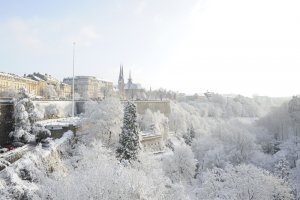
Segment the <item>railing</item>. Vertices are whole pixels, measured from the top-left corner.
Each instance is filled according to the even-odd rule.
[[[29,149],[29,145],[25,145],[23,146],[10,151],[0,154],[0,171],[11,164],[12,163],[16,161],[22,157]]]
[[[0,97],[0,104],[13,104],[13,98],[6,97],[2,97],[1,99]]]

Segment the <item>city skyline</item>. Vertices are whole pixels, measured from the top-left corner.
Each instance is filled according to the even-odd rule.
[[[160,87],[189,94],[199,93],[209,91],[220,93],[232,93],[250,96],[254,94],[272,96],[290,96],[299,94],[299,90],[294,86],[298,84],[297,69],[300,65],[300,49],[299,2],[291,0],[282,5],[280,1],[270,1],[272,0],[244,2],[233,0],[224,2],[219,0],[212,1],[194,0],[186,2],[178,1],[125,1],[115,0],[110,2],[100,1],[90,1],[83,4],[79,1],[54,1],[47,3],[30,0],[25,2],[13,1],[0,3],[0,39],[1,45],[0,49],[1,57],[0,61],[1,71],[21,75],[35,72],[48,73],[61,80],[72,75],[72,43],[76,41],[75,58],[75,75],[88,75],[117,83],[120,63],[124,65],[124,76],[126,80],[131,69],[133,81],[141,83],[143,87],[156,89]]]

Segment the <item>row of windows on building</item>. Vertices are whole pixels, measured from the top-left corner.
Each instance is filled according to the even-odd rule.
[[[51,98],[51,94],[55,93],[57,97],[67,98],[71,98],[72,90],[73,78],[66,78],[61,82],[46,74],[35,73],[27,75],[23,77],[12,74],[4,73],[0,73],[0,92],[11,91],[18,92],[19,89],[23,87],[27,89],[29,93],[35,96],[40,96],[46,98]],[[105,97],[109,92],[107,91],[113,91],[113,82],[108,81],[100,80],[95,77],[91,76],[76,76],[74,79],[74,86],[75,94],[80,97],[86,99],[97,99]]]

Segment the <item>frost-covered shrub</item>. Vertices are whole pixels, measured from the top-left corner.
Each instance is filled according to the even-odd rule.
[[[35,136],[36,142],[40,142],[45,139],[51,136],[51,132],[47,129],[45,127],[39,126],[33,126],[32,129],[32,134]]]

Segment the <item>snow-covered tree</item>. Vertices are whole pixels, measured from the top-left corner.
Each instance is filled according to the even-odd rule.
[[[113,147],[118,143],[120,132],[121,134],[121,129],[123,118],[123,106],[119,99],[111,98],[107,98],[100,102],[90,101],[85,104],[85,119],[83,120],[82,127],[84,131],[88,133],[86,139],[89,140],[100,139],[104,145],[108,146]]]
[[[166,156],[163,160],[163,168],[165,172],[166,176],[168,176],[172,181],[173,182],[185,182],[190,183],[194,176],[196,171],[196,161],[194,157],[193,153],[190,148],[191,147],[185,146],[175,146],[174,154]]]
[[[146,114],[141,115],[138,117],[138,121],[139,127],[141,131],[149,131],[149,130],[156,134],[161,134],[165,136],[164,134],[166,134],[168,131],[168,118],[163,114],[158,111],[157,112],[153,112],[149,109],[147,109],[145,113]],[[167,137],[163,137],[165,138]]]
[[[57,172],[52,176],[42,176],[44,179],[39,187],[38,199],[110,199],[115,200],[119,199],[142,200],[188,200],[187,194],[183,186],[179,184],[172,184],[170,180],[166,177],[160,167],[159,161],[152,155],[141,155],[140,162],[133,163],[130,167],[125,167],[113,156],[109,150],[102,145],[100,140],[96,140],[88,146],[82,145],[76,145],[76,149],[71,151],[77,156],[71,157],[65,157],[68,159],[63,161],[68,169],[59,173],[57,165],[53,167]],[[60,173],[65,176],[59,178]],[[0,192],[1,195],[1,187]]]
[[[138,131],[137,120],[136,106],[132,102],[128,101],[125,107],[124,112],[123,125],[121,135],[120,133],[119,145],[116,151],[117,155],[117,156],[121,161],[124,160],[128,160],[129,162],[133,160],[137,160],[137,155],[140,148],[139,133]]]
[[[253,157],[258,150],[258,146],[255,142],[255,135],[251,133],[251,129],[246,125],[242,123],[238,120],[231,120],[221,123],[219,122],[215,129],[212,129],[209,134],[204,135],[195,139],[192,144],[192,148],[195,155],[199,163],[199,167],[203,170],[207,168],[218,167],[223,167],[226,162],[236,165],[243,163],[250,163]]]
[[[299,123],[300,121],[300,98],[296,96],[295,96],[289,101],[288,106],[288,110],[289,114],[294,121]]]
[[[56,91],[54,86],[52,85],[47,85],[43,88],[42,92],[43,96],[48,99],[50,99],[57,98],[58,96],[57,91]]]
[[[286,181],[288,181],[289,171],[289,163],[284,159],[279,159],[279,160],[275,165],[274,170],[274,174],[280,178]]]
[[[103,99],[107,98],[112,96],[112,91],[113,93],[112,88],[108,87],[109,86],[104,86],[103,88],[102,86],[100,90],[102,95],[103,95]]]
[[[296,163],[300,156],[300,137],[290,137],[290,138],[286,140],[279,145],[280,151],[279,151],[274,155],[277,156],[281,157],[283,156],[289,163],[291,168],[292,168],[296,167]]]
[[[172,102],[171,103],[171,112],[169,116],[169,122],[170,130],[175,132],[176,135],[181,136],[187,129],[188,114],[186,110],[185,110],[179,105]]]
[[[197,198],[200,199],[210,200],[214,199],[253,200],[266,200],[275,199],[286,200],[290,200],[294,199],[292,193],[291,189],[284,180],[274,176],[267,171],[256,167],[252,165],[247,165],[243,164],[236,166],[228,165],[224,168],[226,169],[214,168],[206,172],[200,177],[202,184],[201,183],[199,189],[197,192]]]
[[[257,123],[260,126],[265,127],[268,131],[270,135],[272,135],[275,140],[280,141],[288,139],[289,137],[294,135],[293,132],[293,124],[291,116],[289,112],[288,111],[288,104],[284,103],[286,104],[283,104],[279,107],[275,108],[269,113],[265,116],[259,119]]]
[[[21,88],[19,94],[18,92],[18,97],[15,101],[15,110],[14,114],[15,120],[15,130],[10,133],[9,135],[14,145],[18,146],[22,146],[25,143],[27,143],[31,141],[35,141],[35,136],[39,134],[36,130],[33,134],[32,128],[33,128],[36,121],[42,118],[42,117],[38,110],[35,108],[33,103],[30,98],[30,94],[28,93],[27,92],[25,88]],[[46,130],[42,130],[45,132],[46,131],[48,136],[49,134],[50,136],[50,132]]]
[[[191,125],[187,130],[187,131],[183,136],[184,139],[186,144],[190,146],[191,146],[192,142],[195,137],[195,131],[193,127],[193,125]]]
[[[296,163],[296,167],[292,169],[290,169],[289,180],[289,182],[292,186],[294,190],[294,194],[295,194],[297,200],[300,199],[300,158]]]
[[[147,109],[144,114],[139,116],[138,119],[139,127],[141,131],[145,131],[151,129],[149,128],[155,124],[154,119],[153,112],[149,109]]]
[[[20,142],[22,143],[26,143],[32,140],[34,140],[33,135],[30,134],[31,129],[31,125],[29,117],[29,109],[32,110],[31,107],[33,105],[31,101],[30,102],[30,97],[26,90],[22,88],[19,93],[18,99],[15,102],[15,109],[14,113],[15,121],[15,131],[11,132],[9,136],[11,136],[10,137],[14,143]]]
[[[224,151],[224,147],[222,143],[219,139],[214,138],[210,136],[205,135],[205,136],[197,138],[197,139],[193,141],[192,145],[192,149],[197,160],[199,165],[199,171],[201,171],[207,168],[220,167],[224,167],[226,162],[227,162],[227,156]]]

